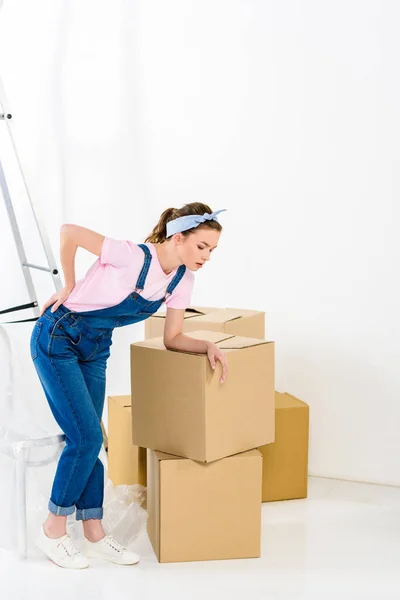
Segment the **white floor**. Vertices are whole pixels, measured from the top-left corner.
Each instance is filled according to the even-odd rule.
[[[0,600],[55,600],[70,600],[74,597],[90,600],[154,600],[158,598],[178,600],[218,600],[245,598],[249,600],[303,600],[307,599],[368,600],[400,599],[400,488],[394,488],[315,478],[309,478],[309,499],[263,504],[262,555],[259,559],[168,564],[158,564],[145,531],[132,547],[143,556],[138,566],[120,567],[94,560],[89,569],[77,572],[59,568],[45,558],[20,561],[0,551]]]

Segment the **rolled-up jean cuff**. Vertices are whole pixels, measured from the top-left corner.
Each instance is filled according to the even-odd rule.
[[[74,513],[75,511],[75,506],[65,507],[58,506],[50,500],[49,501],[48,508],[50,512],[51,512],[56,515],[67,516]]]
[[[101,507],[99,508],[77,509],[76,510],[76,520],[102,519],[103,517],[103,508]]]

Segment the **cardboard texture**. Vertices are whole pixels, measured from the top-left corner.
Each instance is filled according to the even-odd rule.
[[[108,428],[109,432],[108,443],[108,476],[115,485],[125,484],[130,485],[139,484],[147,487],[146,460],[146,449],[132,444],[132,432],[131,399],[130,395],[123,395],[121,396],[108,396]]]
[[[274,365],[274,342],[208,331],[190,332],[191,337],[212,341],[227,353],[229,373],[225,383],[219,383],[221,368],[219,362],[213,372],[206,354],[199,354],[166,350],[161,337],[131,344],[132,441],[136,445],[204,462],[209,462],[274,442],[275,420]]]
[[[147,528],[149,537],[159,562],[174,562],[259,557],[261,546],[261,500],[262,456],[258,450],[253,450],[207,464],[201,463],[155,451],[148,450],[148,482],[147,501],[148,517]]]
[[[245,336],[261,339],[265,339],[265,312],[243,309],[191,306],[185,311],[182,332],[185,333],[197,330],[204,330],[217,331],[234,335]],[[167,311],[163,310],[156,313],[151,317],[145,321],[145,339],[163,336],[166,312]]]
[[[309,436],[309,406],[304,402],[286,393],[276,392],[275,397],[276,406],[275,417],[275,442],[258,448],[263,456],[263,473],[262,498],[263,502],[303,498],[307,498],[308,482],[308,458]]]
[[[102,420],[101,422],[101,427],[103,438],[103,444],[106,451],[107,453],[108,449],[108,437]]]

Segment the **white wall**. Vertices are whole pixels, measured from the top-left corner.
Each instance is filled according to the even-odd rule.
[[[400,5],[393,1],[290,2],[217,0],[201,1],[78,1],[15,0],[5,4],[0,15],[0,69],[18,124],[20,148],[35,200],[39,203],[57,256],[59,224],[72,221],[112,236],[142,241],[165,207],[199,200],[230,211],[220,217],[225,227],[220,246],[206,270],[198,274],[193,302],[253,308],[267,311],[267,337],[276,341],[277,389],[289,391],[311,404],[310,474],[400,485],[400,377],[397,365],[400,328],[398,269],[400,245],[397,233],[399,218],[400,77],[398,67]],[[141,337],[142,325],[117,331],[109,368],[108,393],[129,393],[129,342]],[[94,257],[78,251],[78,276],[82,276]],[[12,287],[15,271],[4,274]]]

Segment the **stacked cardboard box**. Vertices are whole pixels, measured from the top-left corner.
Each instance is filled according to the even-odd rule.
[[[148,534],[159,562],[171,562],[252,557],[260,557],[261,497],[262,458],[258,450],[249,451],[209,463],[203,463],[148,449],[148,494],[147,498],[148,518]]]
[[[119,396],[108,396],[108,424],[109,436],[108,459],[108,476],[114,485],[121,485],[119,484],[131,485],[140,484],[146,488],[147,484],[146,449],[135,445],[132,442],[131,411],[131,394]]]
[[[308,427],[308,406],[292,396],[274,391],[274,343],[264,340],[264,313],[235,309],[239,314],[233,315],[230,309],[191,307],[184,321],[184,333],[200,339],[210,339],[228,354],[229,374],[225,384],[219,384],[220,368],[213,372],[206,356],[166,350],[161,340],[166,316],[159,313],[146,322],[146,336],[155,334],[160,337],[131,345],[131,368],[132,396],[109,397],[109,476],[114,483],[139,483],[146,485],[146,451],[147,447],[148,533],[158,559],[163,562],[260,556],[261,502],[307,497]],[[193,332],[195,320],[208,331]]]
[[[307,498],[308,466],[309,416],[309,406],[304,402],[286,393],[275,392],[275,442],[259,448],[263,456],[263,470],[262,501],[266,502],[282,500]]]
[[[230,374],[223,385],[219,381],[219,372],[212,372],[207,355],[166,350],[162,337],[131,344],[132,440],[135,445],[148,448],[148,533],[159,562],[182,561],[260,556],[262,480],[262,456],[257,447],[274,441],[275,394],[274,389],[274,342],[211,331],[197,331],[186,334],[194,338],[213,342],[227,354]]]
[[[244,309],[191,306],[185,311],[182,332],[186,334],[191,331],[202,330],[218,331],[235,335],[263,339],[265,338],[265,313],[261,311],[257,311]],[[145,339],[162,336],[163,334],[166,314],[165,310],[161,310],[145,321]]]

